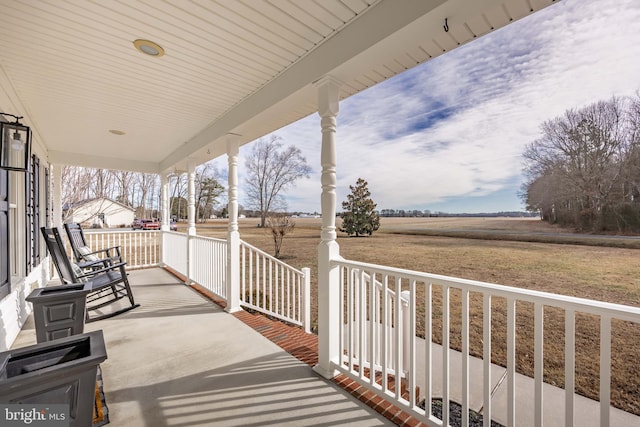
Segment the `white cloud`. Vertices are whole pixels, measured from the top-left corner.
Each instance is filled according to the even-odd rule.
[[[521,208],[516,193],[521,181],[521,154],[525,145],[537,139],[541,122],[559,116],[566,110],[611,97],[633,95],[640,86],[640,4],[637,0],[566,0],[444,55],[344,101],[338,118],[337,149],[338,203],[346,198],[348,187],[359,177],[365,178],[379,208],[430,209],[475,212],[483,210],[515,210]],[[288,193],[290,210],[320,211],[320,124],[316,114],[276,132],[288,144],[294,144],[300,147],[314,170],[310,180],[300,180],[296,188]]]

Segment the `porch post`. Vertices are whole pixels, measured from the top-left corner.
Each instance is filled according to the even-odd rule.
[[[161,213],[162,217],[161,230],[164,231],[170,231],[169,224],[170,217],[169,206],[169,178],[168,173],[164,172],[161,175]]]
[[[58,229],[62,229],[62,181],[61,177],[62,171],[62,167],[57,164],[51,164],[51,176],[53,184],[52,213],[52,224],[47,224],[50,226],[57,227]]]
[[[196,236],[195,215],[195,162],[193,159],[189,158],[187,162],[188,184],[188,235],[192,236]]]
[[[240,241],[238,223],[238,159],[239,145],[237,139],[237,135],[227,135],[228,177],[228,227],[227,250],[226,293],[227,305],[225,310],[230,313],[235,312],[240,310]]]
[[[321,118],[322,137],[321,156],[322,171],[321,178],[321,205],[322,217],[321,240],[318,249],[318,363],[313,369],[325,378],[333,378],[337,373],[335,368],[340,362],[339,321],[340,300],[339,291],[339,271],[337,267],[330,267],[331,260],[340,258],[335,224],[336,210],[336,162],[335,143],[336,119],[339,109],[339,94],[340,82],[329,76],[325,76],[316,83],[318,94],[318,112]]]

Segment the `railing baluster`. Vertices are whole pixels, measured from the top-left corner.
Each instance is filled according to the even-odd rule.
[[[515,356],[516,352],[516,326],[515,328],[516,321],[515,317],[516,309],[516,302],[512,297],[508,297],[507,300],[507,396],[507,427],[516,427],[515,418],[516,420],[515,401],[515,378],[516,360]]]
[[[433,286],[431,282],[427,282],[425,292],[425,343],[426,347],[425,352],[425,367],[424,365],[425,376],[424,380],[425,386],[425,412],[427,417],[429,417],[431,413],[433,392],[432,379],[432,370],[433,352],[432,345],[433,321],[432,292]]]
[[[450,366],[450,325],[449,304],[450,290],[448,286],[442,286],[442,352],[442,376],[443,399],[442,406],[442,420],[445,426],[449,423],[449,414],[450,410],[449,399],[450,393],[449,388]]]
[[[297,281],[299,280],[298,276],[287,270],[287,283],[288,289],[287,293],[288,305],[288,309],[289,317],[294,317],[301,321],[297,308],[297,300],[298,290]]]
[[[358,319],[358,347],[359,369],[359,375],[362,380],[365,376],[365,368],[367,360],[365,352],[366,346],[366,308],[365,310],[366,302],[366,298],[365,289],[366,289],[364,277],[365,274],[364,270],[360,270],[357,291],[358,295],[358,299],[356,307]]]
[[[602,314],[600,321],[600,427],[609,427],[610,423],[611,377],[611,318]]]
[[[491,375],[491,311],[491,294],[485,292],[483,295],[483,412],[483,427],[491,427],[491,394],[492,390]]]
[[[241,266],[240,270],[241,284],[241,290],[240,301],[247,302],[246,295],[247,290],[246,289],[246,271],[247,267],[246,258],[246,249],[244,245],[241,245]]]
[[[145,231],[142,237],[143,243],[143,247],[144,249],[142,253],[142,264],[145,265],[148,261],[148,244],[150,231]]]
[[[355,325],[354,314],[354,285],[356,271],[353,269],[348,269],[348,277],[347,300],[347,318],[349,327],[348,344],[347,350],[349,367],[351,372],[355,372],[354,367],[354,329]]]
[[[339,323],[338,327],[339,331],[338,336],[339,344],[338,348],[340,349],[341,358],[339,362],[342,367],[344,364],[344,357],[343,355],[345,347],[345,310],[341,309],[339,312]],[[345,289],[345,277],[348,282],[348,267],[340,266],[338,271],[339,275],[338,288],[339,286],[338,295],[339,295],[340,307],[345,307],[346,300]],[[348,283],[346,285],[348,289]]]
[[[286,273],[286,290],[285,294],[286,298],[286,316],[291,318],[294,314],[292,311],[292,305],[291,296],[292,292],[291,281],[291,272],[287,268]]]
[[[289,294],[288,275],[286,270],[282,268],[281,273],[281,304],[280,313],[285,316],[290,317],[289,312],[290,308],[288,296]]]
[[[269,261],[268,263],[268,294],[265,290],[264,295],[266,300],[266,294],[269,295],[268,308],[269,311],[273,311],[274,299],[275,299],[276,312],[277,312],[278,302],[278,281],[277,279],[278,275],[277,266],[275,266],[275,272],[273,263]],[[267,262],[267,258],[263,256],[263,262]],[[273,290],[275,281],[275,285],[276,291]],[[267,303],[263,307],[267,308]]]
[[[271,290],[272,279],[271,274],[267,275],[267,260],[265,256],[261,254],[261,261],[260,259],[262,270],[262,278],[269,278],[268,281],[269,290]],[[267,289],[267,283],[264,279],[257,282],[261,284],[260,291],[262,295],[262,301],[259,305],[263,308],[267,307],[266,301]]]
[[[388,292],[388,275],[384,273],[382,283],[382,297],[381,295],[382,308],[380,330],[381,348],[380,352],[381,362],[382,389],[384,393],[388,391],[388,370],[389,362],[388,358],[389,338],[388,333],[389,303],[387,296]]]
[[[373,273],[369,281],[369,288],[368,292],[370,296],[369,305],[369,312],[368,335],[369,339],[368,344],[368,353],[370,374],[369,375],[369,382],[371,385],[375,384],[376,368],[376,360],[374,348],[377,340],[376,341],[375,327],[377,323],[376,314],[376,310],[378,306],[376,295],[377,291],[376,280],[376,274]]]
[[[249,260],[249,295],[248,297],[249,301],[252,305],[255,304],[254,291],[254,286],[253,288],[254,280],[254,257],[257,257],[257,255],[253,253],[250,253]],[[256,269],[257,271],[257,266]]]
[[[462,298],[461,302],[462,306],[462,322],[461,329],[462,351],[461,357],[462,359],[462,406],[461,423],[462,427],[469,427],[469,291],[465,289],[462,292]]]
[[[381,313],[382,307],[381,294],[382,290],[381,289],[382,283],[377,281],[377,280],[371,282],[374,293],[374,304],[375,306],[373,314],[373,321],[374,325],[373,332],[376,338],[373,348],[373,361],[378,369],[381,365],[381,350],[382,348],[380,332],[381,334]]]
[[[575,310],[566,310],[565,313],[565,427],[573,427],[574,423],[575,372]]]
[[[543,321],[544,317],[544,306],[540,303],[535,303],[534,312],[534,372],[535,392],[534,405],[535,403],[534,422],[534,427],[542,427],[543,423],[543,388],[544,366],[544,354],[543,350],[544,346],[544,325]]]
[[[402,280],[399,276],[394,276],[395,285],[394,290],[394,304],[395,308],[394,313],[394,320],[393,325],[395,330],[394,341],[394,347],[395,370],[394,375],[395,397],[399,401],[401,397],[401,385],[402,359],[401,348],[402,350],[402,336],[401,299],[400,297]]]
[[[412,408],[417,402],[416,388],[417,384],[416,371],[416,337],[417,333],[416,328],[416,279],[410,281],[410,286],[408,298],[408,309],[407,307],[409,322],[404,328],[408,330],[409,348],[409,352],[408,365],[405,367],[408,372],[409,401]]]

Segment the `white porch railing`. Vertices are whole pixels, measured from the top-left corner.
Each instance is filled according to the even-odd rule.
[[[443,422],[431,414],[431,400],[433,396],[432,370],[434,355],[430,342],[434,328],[433,317],[441,317],[442,341],[442,419],[449,420],[451,395],[450,344],[452,320],[450,298],[452,290],[461,301],[462,382],[461,387],[462,425],[468,425],[469,397],[470,295],[480,303],[482,314],[483,381],[482,386],[484,425],[489,425],[492,404],[491,359],[492,344],[491,339],[492,321],[496,316],[497,304],[492,305],[492,299],[506,302],[506,343],[507,425],[516,426],[516,303],[533,305],[534,315],[534,398],[532,402],[535,426],[543,425],[543,398],[544,336],[549,329],[544,326],[545,310],[560,310],[564,317],[565,416],[564,425],[574,426],[576,338],[576,314],[585,314],[598,318],[600,326],[599,347],[600,372],[599,385],[600,426],[610,426],[612,319],[640,324],[640,308],[630,307],[443,276],[350,261],[341,259],[332,261],[331,266],[339,268],[340,319],[339,342],[345,344],[341,347],[342,363],[336,368],[369,389],[394,401],[398,406],[406,409],[430,426],[442,426]],[[417,322],[423,322],[427,344],[423,358],[418,357],[416,336]],[[420,383],[426,388],[422,392],[426,402],[426,410],[419,408],[416,387]],[[402,396],[401,387],[389,386],[400,383],[403,376],[409,399]],[[442,303],[437,305],[434,300],[435,292]],[[403,298],[394,298],[404,290]],[[425,298],[417,299],[418,291]],[[418,378],[418,366],[423,374]],[[402,300],[408,305],[403,309]],[[396,361],[403,362],[398,367]]]
[[[162,232],[162,262],[168,267],[174,270],[178,273],[186,277],[188,276],[188,262],[189,244],[188,235],[184,233],[170,232]]]
[[[199,284],[223,299],[227,299],[226,283],[227,267],[227,240],[198,236],[189,236],[189,242],[190,246],[189,251],[189,274],[186,276],[191,280]]]
[[[363,270],[354,268],[345,273],[350,275],[347,282],[352,284],[344,289],[344,303],[345,308],[341,322],[344,352],[343,361],[348,366],[361,366],[366,369],[372,369],[376,372],[381,372],[384,366],[390,375],[394,375],[398,369],[402,377],[406,376],[406,370],[409,365],[409,353],[405,348],[409,340],[407,325],[410,321],[409,305],[407,293],[403,291],[400,298],[396,298],[396,292],[375,278]],[[399,352],[391,345],[384,345],[380,343],[395,343],[399,339],[403,351]],[[375,306],[371,309],[374,317],[370,318],[366,306],[371,303]],[[399,313],[399,324],[394,320],[395,312]],[[399,367],[397,362],[398,357],[402,357],[402,362]],[[373,292],[373,299],[366,293]],[[395,328],[396,323],[401,327]]]
[[[156,266],[160,263],[161,258],[160,249],[161,240],[159,231],[149,231],[115,230],[111,229],[109,230],[84,230],[85,238],[89,247],[95,251],[115,246],[120,246],[121,254],[127,263],[127,268],[140,268]],[[73,257],[70,245],[66,242],[67,252],[72,259]]]
[[[240,305],[296,325],[302,326],[306,332],[310,332],[310,271],[308,267],[298,270],[245,242],[241,241],[240,248]]]
[[[228,244],[226,240],[200,236],[190,236],[183,233],[163,231],[101,230],[85,230],[85,236],[90,247],[95,250],[120,245],[122,254],[129,268],[138,268],[155,266],[163,264],[186,277],[187,281],[197,283],[223,299],[227,299],[227,249]],[[241,306],[245,307],[302,327],[308,332],[310,331],[310,270],[306,268],[298,270],[245,242],[240,241],[240,282],[238,286]],[[67,244],[69,255],[71,250]]]
[[[226,240],[200,236],[190,236],[184,233],[172,232],[163,232],[162,258],[165,265],[186,277],[189,281],[197,283],[223,299],[226,299],[227,244]]]

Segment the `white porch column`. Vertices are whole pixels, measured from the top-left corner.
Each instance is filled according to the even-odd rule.
[[[187,163],[188,183],[188,229],[187,231],[188,235],[192,236],[196,235],[195,214],[195,161],[192,159],[188,159]]]
[[[52,224],[48,224],[48,226],[56,227],[61,230],[62,228],[62,181],[61,177],[62,173],[62,167],[57,164],[51,164],[50,173],[50,178],[53,184],[52,211]]]
[[[238,224],[238,157],[239,147],[236,135],[227,135],[228,177],[228,216],[227,261],[226,290],[227,302],[226,311],[231,313],[240,310],[240,240]]]
[[[340,299],[339,292],[339,268],[330,266],[330,260],[339,258],[339,246],[336,240],[336,229],[335,225],[336,209],[336,156],[335,143],[336,119],[339,109],[339,94],[340,82],[326,75],[316,83],[318,91],[318,112],[321,118],[322,135],[321,158],[322,169],[321,182],[322,187],[321,200],[322,221],[321,240],[318,249],[318,363],[314,368],[315,371],[326,378],[333,378],[337,373],[334,367],[340,363],[339,322]]]
[[[162,231],[170,231],[169,223],[170,219],[169,198],[169,173],[165,172],[161,174],[161,215],[162,219],[161,228]]]

